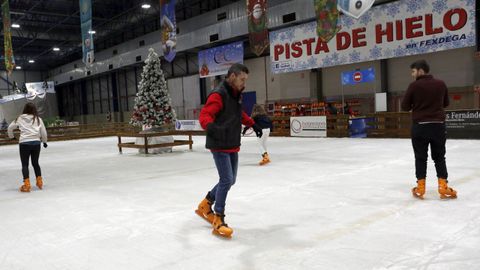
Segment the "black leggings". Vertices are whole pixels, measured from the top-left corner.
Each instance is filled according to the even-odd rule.
[[[20,144],[20,155],[22,166],[22,170],[23,178],[25,179],[29,178],[29,159],[31,155],[32,164],[34,168],[35,173],[36,177],[41,176],[41,171],[38,160],[39,162],[40,151],[41,147],[40,144],[36,145],[26,144]]]

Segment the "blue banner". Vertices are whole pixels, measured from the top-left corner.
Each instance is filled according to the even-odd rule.
[[[87,67],[91,65],[95,60],[94,55],[94,48],[92,22],[92,7],[91,0],[80,0],[79,4],[80,6],[80,18],[82,39],[82,43],[83,61],[87,66]]]
[[[375,81],[375,72],[374,68],[369,68],[365,70],[359,70],[344,72],[342,72],[342,85],[354,85],[354,84],[371,82]]]
[[[205,50],[198,53],[199,72],[201,78],[210,77],[214,76],[227,74],[228,70],[233,64],[238,63],[243,63],[244,53],[243,42],[237,42],[235,43],[229,44]]]
[[[175,4],[175,0],[160,0],[161,12],[160,16],[161,20],[161,36],[163,55],[165,59],[169,62],[173,61],[176,55],[176,46],[177,42],[176,35],[176,27]]]

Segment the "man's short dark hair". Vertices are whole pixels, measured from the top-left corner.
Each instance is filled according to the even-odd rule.
[[[239,63],[235,63],[230,67],[228,71],[227,76],[228,78],[233,72],[236,75],[240,75],[241,72],[243,72],[247,74],[249,74],[249,72],[248,68],[244,65]]]
[[[425,73],[429,73],[430,69],[430,68],[428,64],[425,60],[418,60],[410,65],[410,68],[412,69],[423,70]]]

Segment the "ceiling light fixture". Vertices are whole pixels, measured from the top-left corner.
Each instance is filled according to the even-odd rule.
[[[20,28],[20,25],[16,23],[14,23],[10,26],[13,28]]]
[[[56,47],[55,48],[54,46],[53,51],[60,51],[60,48]]]
[[[141,7],[144,9],[148,9],[152,6],[149,4],[143,4]]]
[[[32,59],[27,62],[31,63],[35,63],[36,62]]]

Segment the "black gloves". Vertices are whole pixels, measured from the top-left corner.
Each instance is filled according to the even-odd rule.
[[[261,127],[256,124],[255,123],[252,127],[254,130],[256,134],[256,135],[258,138],[262,137],[263,134],[262,129]]]
[[[207,134],[217,140],[225,140],[226,135],[225,128],[215,123],[211,123],[207,125]]]
[[[242,132],[243,137],[244,136],[250,127],[245,126]]]
[[[46,148],[48,147],[47,143],[43,143],[43,147]]]

